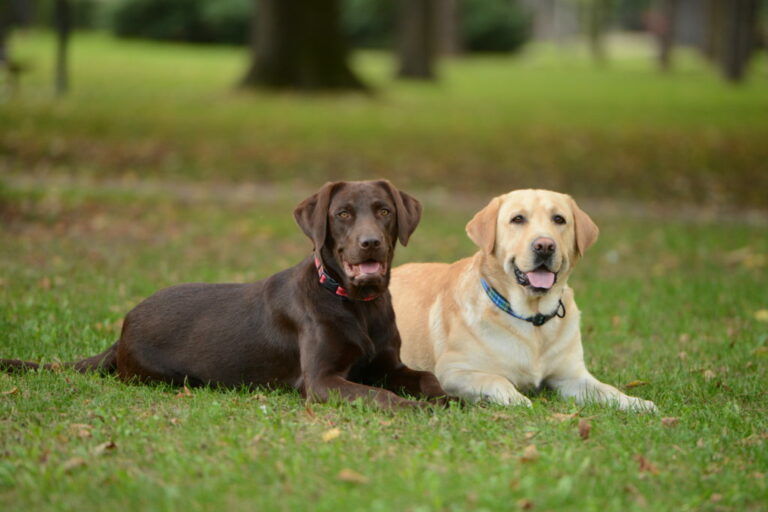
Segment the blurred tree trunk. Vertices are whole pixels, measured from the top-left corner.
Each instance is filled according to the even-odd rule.
[[[706,32],[703,51],[707,58],[714,62],[719,62],[722,54],[725,12],[725,3],[721,0],[706,0]]]
[[[611,0],[587,0],[583,16],[589,44],[590,51],[595,61],[602,64],[606,61],[605,36],[610,18],[611,6]]]
[[[398,77],[428,80],[434,79],[433,65],[435,50],[435,16],[437,0],[400,0],[399,4],[398,21],[398,49],[400,66],[398,72]]]
[[[68,59],[68,46],[71,27],[71,8],[69,0],[56,0],[54,15],[54,21],[57,40],[55,71],[55,91],[58,96],[62,96],[67,93],[69,86]]]
[[[728,0],[723,25],[724,25],[723,48],[721,62],[721,72],[726,79],[732,82],[740,82],[744,77],[746,69],[754,47],[755,40],[758,8],[757,0]]]
[[[347,47],[341,32],[339,18],[340,12],[338,0],[255,0],[259,11],[254,14],[251,38],[251,64],[240,85],[247,87],[261,87],[277,89],[319,90],[366,89],[364,85],[351,70],[347,62]]]
[[[659,46],[659,65],[662,71],[669,71],[671,66],[671,56],[675,40],[678,6],[679,0],[661,0],[659,7],[661,17],[657,35]]]
[[[438,55],[457,55],[461,53],[463,44],[461,36],[460,25],[460,0],[438,0],[436,4],[435,22],[436,48]]]

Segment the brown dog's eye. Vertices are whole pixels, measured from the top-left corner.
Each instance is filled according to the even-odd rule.
[[[379,211],[379,215],[383,216],[387,216],[390,215],[391,211],[387,208],[381,208]]]
[[[347,211],[341,211],[337,213],[338,218],[345,219],[345,220],[351,218],[351,214]]]
[[[525,221],[525,217],[521,215],[517,215],[511,219],[511,223],[520,224],[524,223]]]
[[[561,225],[566,223],[566,221],[564,217],[560,215],[554,215],[552,218],[553,222],[556,224],[561,224]]]

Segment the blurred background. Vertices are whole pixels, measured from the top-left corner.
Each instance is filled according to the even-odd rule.
[[[684,204],[716,209],[762,209],[768,206],[768,2],[761,0],[130,0],[2,0],[0,30],[0,169],[5,183],[110,180],[133,184],[146,181],[280,184],[311,189],[327,180],[387,177],[402,187],[451,195],[490,195],[521,187],[553,188],[584,197]]]

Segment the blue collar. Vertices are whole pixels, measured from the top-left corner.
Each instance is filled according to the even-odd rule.
[[[529,322],[538,327],[543,325],[548,321],[556,316],[562,318],[566,315],[566,310],[562,301],[558,300],[558,306],[552,314],[546,315],[539,313],[529,317],[524,317],[515,313],[508,300],[495,289],[483,278],[481,278],[481,283],[486,293],[493,303],[500,309],[511,316],[518,319]]]

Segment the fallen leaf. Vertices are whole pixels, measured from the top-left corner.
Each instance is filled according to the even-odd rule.
[[[679,418],[675,417],[662,417],[661,420],[662,425],[668,427],[672,427],[676,426],[679,422]]]
[[[721,501],[723,497],[722,494],[718,493],[713,493],[710,497],[710,501],[714,503]]]
[[[704,439],[703,438],[699,438],[696,443],[696,446],[699,448],[703,448],[705,445]]]
[[[176,398],[179,398],[192,397],[193,395],[185,383],[183,390],[176,394]]]
[[[553,413],[550,417],[550,419],[560,422],[564,422],[573,419],[577,416],[577,413],[568,414],[562,413]]]
[[[93,454],[99,456],[97,455],[102,455],[106,453],[114,451],[118,446],[112,441],[107,441],[96,446],[93,450]]]
[[[632,484],[626,484],[624,487],[625,492],[633,495],[637,504],[641,507],[645,507],[647,505],[647,501],[640,491]]]
[[[174,417],[169,420],[172,425],[180,425],[182,421],[175,417]]]
[[[768,309],[762,309],[755,311],[754,316],[754,317],[757,321],[764,322],[768,322]]]
[[[753,354],[756,355],[764,355],[768,354],[768,346],[760,346],[753,350]]]
[[[611,321],[613,327],[616,328],[620,326],[622,322],[622,320],[620,316],[612,316]]]
[[[715,372],[709,369],[707,369],[702,372],[702,375],[705,380],[709,380],[713,379],[716,375]]]
[[[638,454],[635,458],[639,465],[639,469],[641,473],[650,473],[654,475],[658,474],[659,472],[656,466],[650,461],[643,456]]]
[[[333,440],[337,438],[341,435],[341,430],[337,428],[333,428],[326,431],[322,434],[322,439],[324,442],[328,442]]]
[[[689,357],[688,356],[687,352],[683,351],[682,351],[678,353],[678,358],[681,360],[685,360]]]
[[[75,457],[70,459],[63,463],[61,467],[64,472],[69,472],[79,467],[85,466],[86,462],[83,458],[79,457]]]
[[[346,468],[341,470],[337,476],[338,479],[347,482],[358,484],[367,484],[371,480],[367,477],[351,469]]]
[[[537,449],[535,445],[531,444],[526,446],[523,452],[521,459],[522,462],[534,462],[539,458],[539,454]]]
[[[517,506],[522,510],[531,510],[534,506],[534,505],[532,501],[528,499],[521,499],[517,501]]]
[[[578,424],[578,428],[579,434],[582,440],[586,440],[589,438],[591,430],[591,423],[586,419],[580,419]]]
[[[305,413],[308,417],[313,419],[316,418],[316,415],[313,410],[307,402],[305,405]]]
[[[682,343],[687,343],[689,340],[690,342],[690,335],[687,333],[682,333],[679,337],[679,342]]]
[[[18,392],[18,388],[16,387],[14,387],[9,390],[5,391],[0,394],[5,395],[12,395],[17,393]]]
[[[645,381],[639,380],[633,380],[625,385],[625,388],[630,389],[628,388],[633,388],[643,386],[649,384]]]

